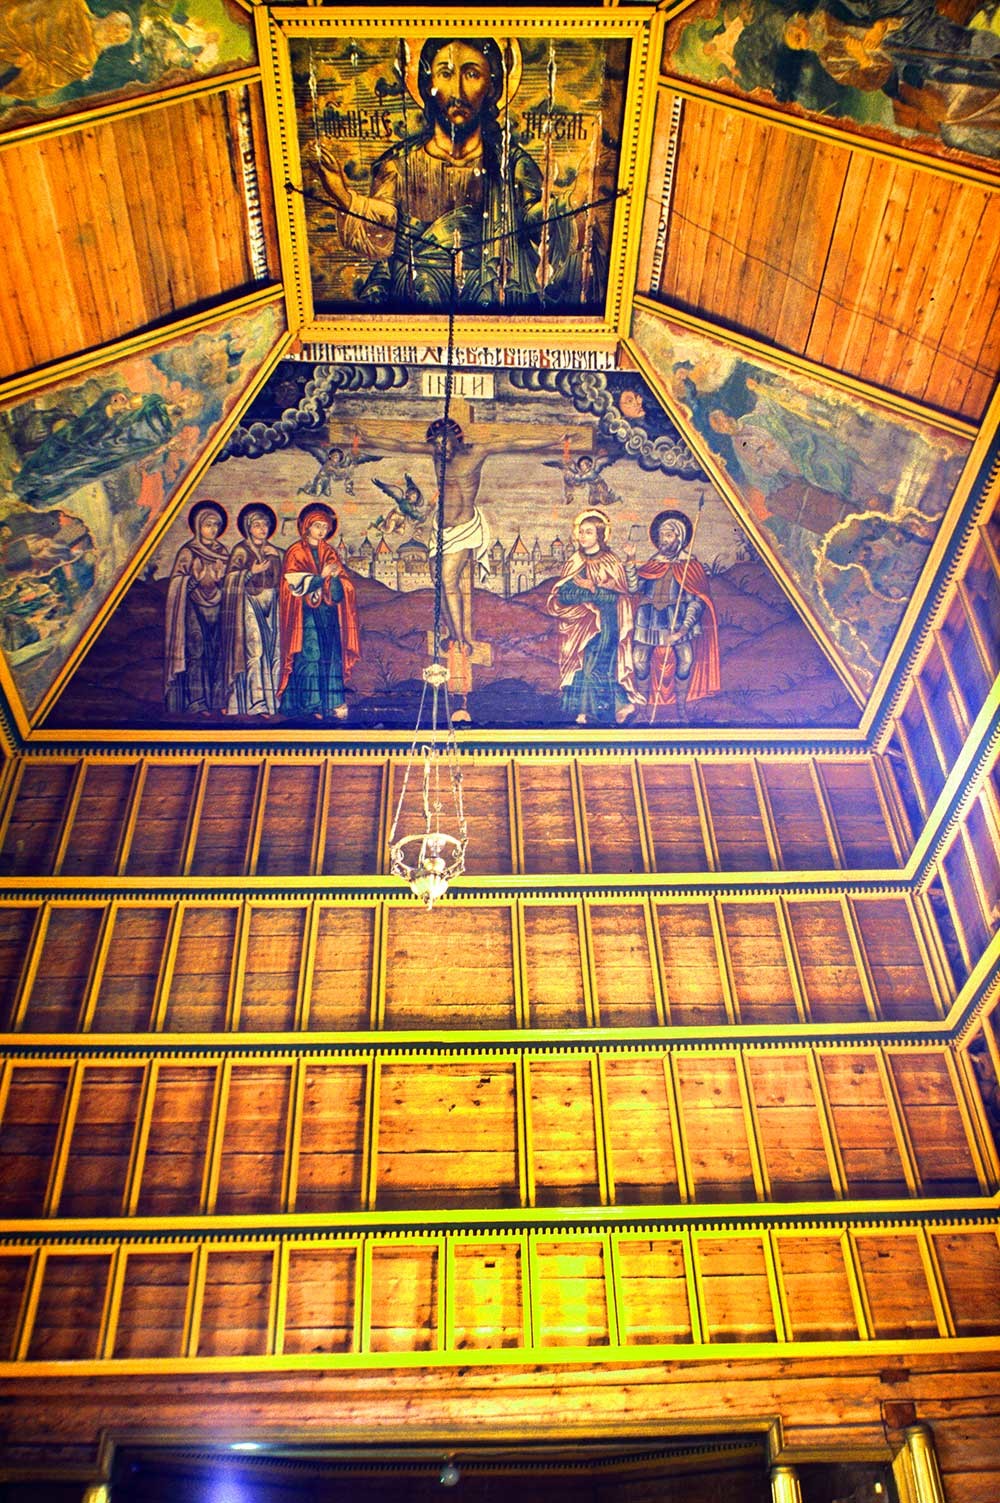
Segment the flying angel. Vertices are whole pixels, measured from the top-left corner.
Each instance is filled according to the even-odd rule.
[[[603,471],[615,462],[616,456],[583,454],[577,460],[563,459],[542,461],[546,466],[561,469],[563,476],[564,504],[573,504],[579,510],[606,506],[620,502],[622,498],[612,490],[601,476]]]

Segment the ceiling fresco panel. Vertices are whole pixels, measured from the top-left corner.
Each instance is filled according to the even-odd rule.
[[[663,72],[798,114],[837,123],[873,138],[960,160],[996,160],[1000,155],[1000,71],[1000,37],[995,0],[884,0],[826,5],[818,0],[697,0],[667,27],[662,58]]]
[[[758,362],[730,346],[640,309],[633,316],[633,338],[744,506],[746,515],[809,607],[815,620],[848,666],[858,687],[867,694],[885,661],[970,450],[970,441],[927,423],[892,415],[870,400]]]
[[[187,0],[183,6],[165,4],[160,0],[8,0],[0,8],[0,131],[70,114],[91,106],[106,105],[254,64],[255,51],[245,9],[234,0]]]
[[[629,50],[626,40],[561,35],[389,37],[353,36],[291,38],[290,49],[297,133],[305,187],[310,276],[316,313],[446,311],[453,296],[462,313],[602,315],[604,309]]]
[[[563,369],[553,364],[514,369],[465,365],[456,372],[451,407],[442,570],[444,650],[458,723],[514,730],[709,726],[855,726],[860,708],[648,387],[636,373],[592,368],[600,358],[582,354],[582,368]],[[303,359],[280,362],[138,580],[134,582],[46,720],[49,727],[215,727],[259,733],[264,729],[405,730],[413,725],[430,646],[444,372],[440,365],[325,363]]]
[[[153,525],[282,332],[280,311],[271,304],[209,324],[195,332],[0,407],[0,648],[17,693],[30,712],[35,709]]]

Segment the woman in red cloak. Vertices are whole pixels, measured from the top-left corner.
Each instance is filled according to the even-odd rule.
[[[306,505],[298,516],[299,539],[285,554],[280,585],[279,622],[282,661],[277,692],[283,716],[346,719],[345,687],[359,654],[359,637],[354,584],[330,540],[338,527],[335,512],[322,502]]]

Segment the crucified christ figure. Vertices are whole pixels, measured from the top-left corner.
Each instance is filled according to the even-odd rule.
[[[488,574],[489,526],[479,503],[483,467],[492,454],[548,452],[566,436],[550,425],[535,425],[532,433],[512,434],[510,424],[476,423],[471,426],[476,442],[467,441],[461,425],[452,418],[439,418],[430,424],[423,439],[387,434],[388,425],[380,426],[377,438],[358,428],[360,443],[384,453],[426,453],[430,445],[440,492],[443,478],[443,544],[441,572],[444,612],[450,635],[461,653],[471,653],[473,645],[473,591],[477,573],[484,579]]]

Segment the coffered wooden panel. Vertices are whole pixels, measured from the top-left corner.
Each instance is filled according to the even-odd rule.
[[[160,320],[230,294],[253,283],[239,141],[239,91],[221,91],[39,140],[9,145],[0,152],[0,186],[11,212],[0,249],[0,273],[13,314],[4,318],[0,346],[0,375],[13,374],[105,343]]]
[[[914,163],[877,155],[695,98],[684,99],[662,275],[652,294],[845,373],[969,418],[981,417],[1000,368],[1000,190],[931,172]]]

